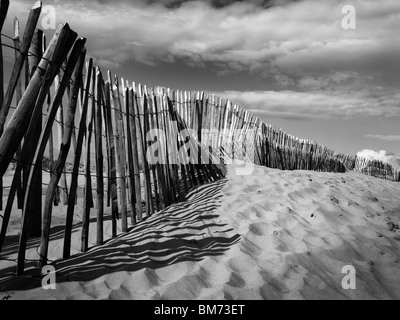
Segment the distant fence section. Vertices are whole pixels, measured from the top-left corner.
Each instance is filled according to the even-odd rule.
[[[356,156],[353,170],[382,179],[390,180],[400,182],[400,171],[392,166],[391,164],[377,160],[368,159],[364,158],[357,158]]]
[[[71,255],[71,236],[78,195],[84,200],[79,213],[82,217],[81,230],[81,252],[88,250],[90,209],[96,209],[96,244],[104,244],[104,207],[111,208],[112,236],[117,236],[117,222],[126,233],[130,225],[135,225],[155,212],[183,199],[192,188],[224,177],[227,171],[226,162],[235,159],[284,170],[308,170],[341,172],[355,170],[382,178],[399,181],[399,173],[389,165],[336,153],[332,150],[312,141],[299,139],[268,125],[252,114],[226,100],[201,92],[173,91],[161,88],[150,88],[121,79],[93,65],[92,59],[86,60],[85,39],[81,38],[66,24],[59,27],[48,44],[42,31],[36,28],[41,10],[41,2],[37,2],[31,9],[22,38],[20,38],[18,19],[14,20],[14,37],[1,35],[1,54],[4,48],[14,51],[15,59],[10,79],[3,81],[3,57],[0,53],[1,76],[0,81],[0,175],[2,184],[6,176],[13,182],[1,187],[0,208],[1,212],[0,255],[5,240],[14,202],[23,213],[19,238],[17,266],[18,275],[24,272],[27,241],[30,237],[40,237],[40,265],[47,265],[53,206],[62,203],[67,209],[64,237],[63,259]],[[2,0],[0,10],[0,30],[3,25],[8,8],[8,1]],[[42,186],[46,195],[42,201]],[[7,91],[2,90],[6,82]]]

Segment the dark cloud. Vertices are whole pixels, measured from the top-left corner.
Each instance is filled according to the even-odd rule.
[[[208,4],[217,9],[226,7],[236,3],[250,3],[256,6],[264,8],[268,8],[274,6],[286,5],[286,3],[299,1],[301,0],[134,0],[136,1],[129,0],[125,0],[125,2],[130,2],[133,4],[138,5],[138,3],[150,5],[161,5],[169,9],[173,9],[178,8],[183,4],[190,2],[203,2]],[[115,1],[111,0],[96,0],[102,4],[108,4]]]
[[[390,117],[400,117],[398,88],[400,84],[400,67],[398,38],[400,6],[398,0],[390,0],[380,3],[370,0],[356,2],[357,16],[357,30],[344,30],[341,26],[343,1],[339,0],[326,1],[306,0],[301,1],[271,0],[234,1],[230,0],[155,0],[127,1],[95,0],[57,2],[57,14],[60,22],[68,22],[80,35],[88,38],[88,51],[98,64],[110,69],[123,68],[132,62],[155,67],[164,63],[189,66],[197,69],[213,66],[216,74],[226,78],[236,73],[246,73],[249,78],[255,74],[263,78],[265,86],[256,90],[274,90],[282,94],[273,93],[269,91],[246,94],[237,93],[233,96],[244,106],[275,113],[284,110],[283,116],[317,117],[323,115],[330,117],[345,118],[376,115]],[[16,0],[12,4],[28,4],[27,0]],[[274,101],[266,107],[264,101]]]

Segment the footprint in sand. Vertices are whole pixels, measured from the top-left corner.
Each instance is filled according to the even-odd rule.
[[[131,300],[132,298],[132,297],[129,291],[126,287],[122,286],[121,287],[121,288],[113,290],[112,291],[109,296],[108,298],[111,300]]]
[[[200,284],[201,282],[205,288],[209,288],[212,287],[211,280],[211,275],[210,271],[203,267],[201,267],[196,275],[196,276]]]
[[[203,282],[201,278],[196,275],[188,275],[169,285],[167,287],[164,293],[161,297],[161,299],[165,299],[169,300],[170,299],[175,300],[184,297],[189,300],[197,298],[200,294],[203,289],[207,287],[206,283]]]
[[[240,250],[246,254],[247,254],[253,258],[254,259],[258,259],[258,256],[261,255],[262,251],[263,251],[262,248],[261,248],[246,238],[244,238],[241,243],[241,247]]]
[[[258,222],[250,225],[249,228],[250,232],[251,232],[257,236],[262,236],[268,234],[270,230],[268,229],[270,229],[268,224],[263,222]]]
[[[245,285],[246,284],[244,279],[243,278],[240,274],[241,273],[232,272],[228,284],[234,287],[241,288],[243,288]]]
[[[265,280],[265,284],[264,285],[260,287],[260,294],[264,300],[278,300],[283,298],[283,295],[287,294],[290,292],[284,282],[279,280],[275,277],[272,277],[272,275],[265,271],[261,271],[260,273],[264,279]]]
[[[255,261],[251,259],[245,259],[242,255],[238,255],[233,257],[228,261],[227,267],[231,269],[235,272],[239,273],[243,272],[247,272],[258,267],[258,263]]]
[[[271,211],[268,207],[263,210],[260,208],[256,208],[255,210],[257,218],[273,222],[274,220],[275,222],[278,218],[278,212],[276,211]]]
[[[255,212],[257,218],[266,220],[271,221],[276,221],[278,217],[278,213],[276,212],[277,204],[275,203],[271,203],[267,202],[262,205],[258,204],[251,205],[251,209]]]
[[[156,270],[148,268],[146,268],[144,272],[145,275],[149,283],[153,286],[157,286],[160,284],[161,280],[158,276]]]

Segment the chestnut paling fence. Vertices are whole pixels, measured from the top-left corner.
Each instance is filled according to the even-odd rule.
[[[67,207],[64,234],[63,258],[69,258],[71,251],[71,237],[74,213],[78,209],[81,216],[81,251],[87,251],[91,208],[96,210],[96,245],[104,242],[104,227],[105,207],[111,208],[112,236],[117,237],[117,224],[120,223],[122,232],[163,208],[182,200],[193,187],[220,179],[226,175],[226,161],[237,159],[249,161],[259,165],[286,170],[298,169],[339,172],[355,170],[379,177],[399,181],[399,173],[388,164],[335,153],[330,149],[312,141],[299,139],[265,123],[247,111],[220,98],[200,92],[174,91],[162,88],[152,88],[128,82],[94,66],[92,59],[86,60],[85,39],[80,38],[67,24],[59,26],[48,45],[42,31],[36,28],[41,11],[41,2],[37,2],[31,9],[22,38],[19,37],[19,22],[14,19],[14,37],[1,36],[0,64],[0,172],[1,189],[0,206],[1,211],[0,254],[5,240],[14,202],[23,213],[18,246],[17,271],[21,275],[25,269],[27,241],[30,237],[40,237],[40,265],[47,265],[53,207],[61,204]],[[14,51],[15,59],[7,90],[3,92],[3,48]],[[9,2],[2,0],[0,10],[0,31],[3,26]],[[10,185],[2,185],[5,176],[13,178]],[[77,206],[78,195],[82,198],[83,206]],[[42,200],[42,188],[46,194]]]

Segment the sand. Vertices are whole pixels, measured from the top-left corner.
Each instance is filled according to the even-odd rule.
[[[32,271],[20,278],[11,277],[16,263],[0,261],[0,298],[15,299],[394,299],[400,299],[400,184],[353,172],[341,173],[324,173],[305,171],[283,171],[256,166],[252,174],[247,176],[235,176],[235,165],[231,165],[226,179],[196,188],[182,201],[140,223],[129,232],[83,254],[77,254],[67,261],[56,261],[57,283],[56,290],[43,290],[40,285],[41,276]],[[57,231],[50,246],[50,258],[58,259],[62,251],[61,227],[56,225],[63,222],[65,210],[61,205],[54,210],[53,228]],[[356,271],[356,289],[344,289],[342,267],[352,265]],[[73,240],[73,253],[79,253],[79,213],[75,218],[76,225]],[[6,258],[15,258],[15,246],[9,244],[6,248]],[[18,214],[16,214],[10,228],[12,234],[18,234]],[[91,225],[91,245],[95,240],[95,210],[93,210],[93,221]],[[33,242],[28,257],[35,259],[37,243]],[[111,229],[107,219],[105,229],[108,240]]]

